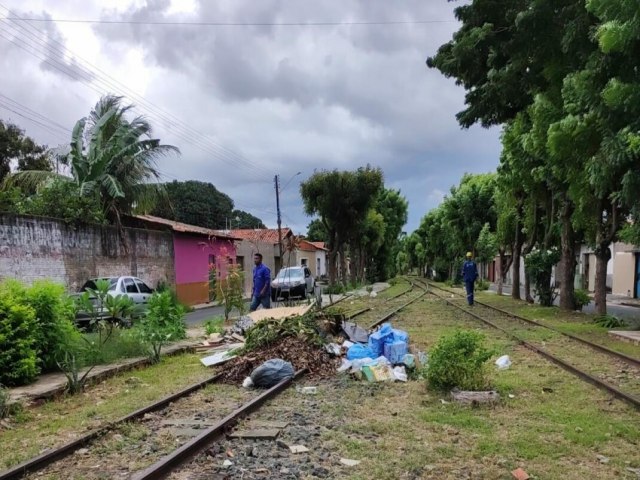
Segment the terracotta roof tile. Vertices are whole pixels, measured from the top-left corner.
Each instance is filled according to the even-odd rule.
[[[278,229],[236,229],[230,231],[230,234],[236,237],[243,239],[275,244],[279,243],[278,233]],[[283,240],[293,233],[290,228],[282,228],[282,234]]]
[[[175,232],[200,234],[223,239],[236,240],[240,240],[243,239],[231,234],[222,232],[218,230],[214,230],[202,227],[191,225],[154,216],[148,215],[136,215],[133,217],[144,222],[168,226]]]

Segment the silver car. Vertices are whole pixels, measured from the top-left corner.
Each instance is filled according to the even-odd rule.
[[[305,299],[308,294],[313,294],[315,285],[315,280],[309,268],[304,265],[299,267],[290,267],[281,269],[276,277],[271,284],[271,297],[272,301],[276,301],[280,298],[288,298],[297,297]]]
[[[120,295],[124,295],[130,298],[136,306],[143,307],[148,301],[154,291],[146,284],[138,278],[129,276],[122,276],[118,277],[106,277],[90,279],[82,286],[79,293],[72,296],[77,298],[83,293],[89,290],[97,290],[96,282],[99,280],[105,280],[109,282],[108,295],[115,297]],[[76,319],[78,322],[89,321],[91,316],[85,312],[78,312]],[[107,312],[101,312],[98,317],[103,319],[108,317]],[[98,299],[91,298],[95,308]]]

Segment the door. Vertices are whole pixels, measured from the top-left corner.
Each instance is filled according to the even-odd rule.
[[[635,291],[634,298],[640,298],[640,253],[636,253],[635,256],[636,264],[635,273]]]
[[[583,288],[584,290],[589,291],[589,286],[590,264],[590,254],[584,254],[583,257],[584,267]]]
[[[135,278],[134,280],[137,287],[140,293],[141,299],[141,303],[147,303],[149,299],[153,292],[153,290],[147,285],[142,281],[139,279]]]
[[[319,258],[315,259],[317,260],[316,272],[316,276],[319,277],[322,275],[321,268],[321,259]]]
[[[127,296],[132,299],[134,303],[139,304],[143,303],[142,301],[142,297],[135,283],[134,282],[133,278],[129,277],[125,277],[123,281],[126,293]]]

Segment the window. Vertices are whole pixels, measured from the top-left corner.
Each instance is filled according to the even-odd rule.
[[[236,264],[240,270],[243,270],[244,268],[244,258],[243,256],[240,256],[236,257]]]
[[[135,284],[131,278],[126,278],[125,277],[124,282],[126,293],[131,293],[135,294],[139,293],[139,292]]]
[[[152,294],[153,290],[145,284],[145,283],[138,279],[135,279],[135,282],[140,293],[145,294]]]
[[[308,264],[308,260],[306,258],[302,258],[301,261],[301,266],[302,266],[306,267]]]

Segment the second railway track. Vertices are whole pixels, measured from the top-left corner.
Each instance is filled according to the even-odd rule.
[[[607,348],[562,332],[495,307],[479,302],[472,307],[468,306],[463,298],[447,298],[434,292],[434,287],[449,294],[454,293],[429,283],[430,293],[442,299],[448,304],[485,323],[503,332],[512,338],[586,381],[640,408],[640,360],[614,351]]]

